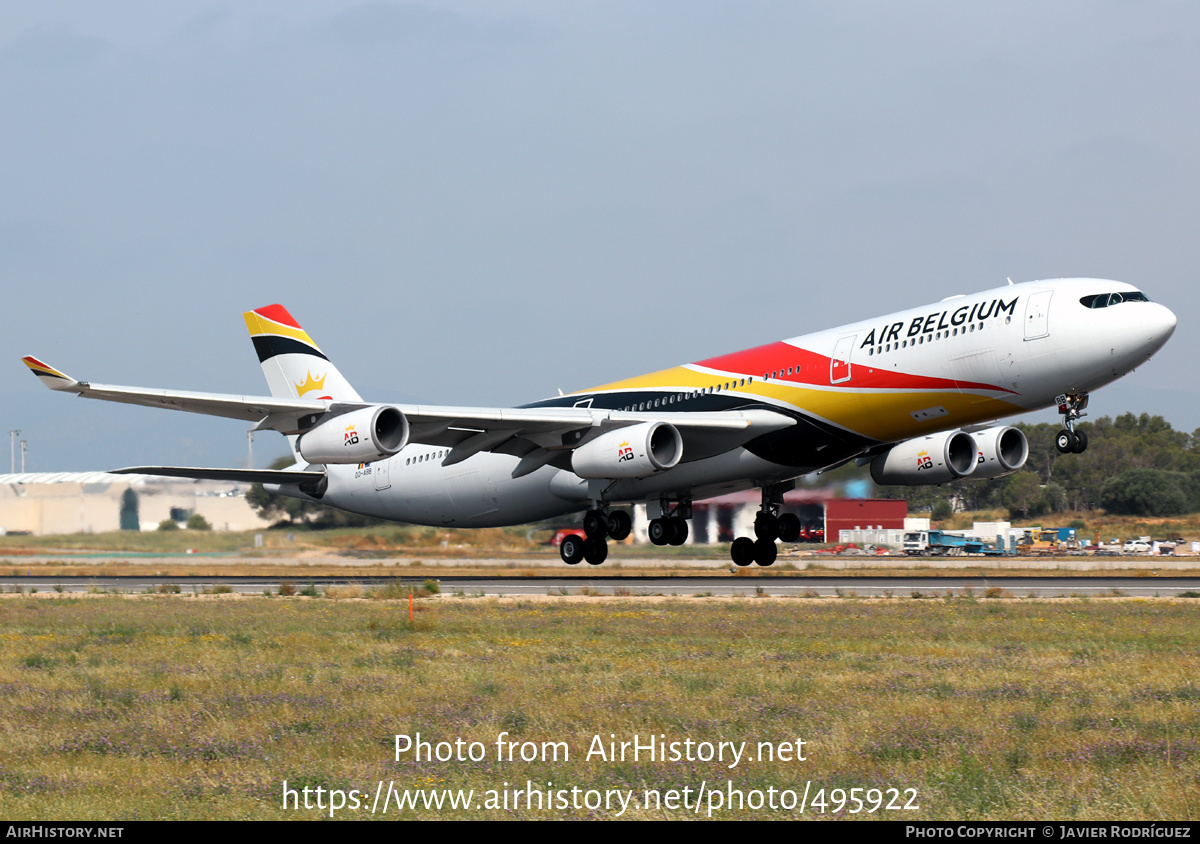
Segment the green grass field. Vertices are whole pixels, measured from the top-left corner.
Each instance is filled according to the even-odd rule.
[[[1187,819],[1200,815],[1200,641],[1194,600],[816,599],[485,599],[448,595],[418,600],[415,624],[409,624],[407,601],[163,596],[35,596],[0,599],[0,816],[10,819],[307,818],[330,814],[327,809],[284,808],[283,782],[316,805],[318,787],[347,794],[340,818],[394,818],[399,810],[369,812],[379,782],[419,804],[399,814],[427,818],[606,818],[618,815],[617,803],[588,806],[589,790],[633,795],[621,817],[783,818],[801,815],[798,808],[751,807],[775,788],[780,805],[808,789],[805,818],[863,806],[857,816],[896,819]],[[679,742],[747,744],[740,762],[587,759],[595,740],[629,741],[635,735]],[[481,759],[417,761],[409,751],[396,760],[396,734],[417,735],[445,753],[458,738]],[[473,789],[477,809],[426,808],[419,802],[445,790]],[[793,753],[800,738],[806,760],[762,761],[760,741]],[[541,809],[510,792],[529,783],[550,795]],[[496,760],[498,735],[515,743],[513,761]]]

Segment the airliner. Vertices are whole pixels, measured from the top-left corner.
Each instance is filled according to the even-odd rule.
[[[485,527],[521,524],[583,510],[584,537],[568,536],[559,549],[565,564],[601,564],[608,555],[607,539],[624,540],[633,528],[625,503],[647,504],[649,541],[659,545],[685,543],[694,500],[757,487],[762,495],[752,537],[738,537],[729,550],[735,565],[772,565],[779,541],[795,541],[802,528],[796,516],[779,511],[784,495],[802,476],[857,462],[881,485],[941,484],[963,478],[997,478],[1023,468],[1029,446],[1023,432],[997,419],[1055,406],[1063,421],[1055,445],[1064,454],[1086,449],[1086,432],[1075,430],[1093,392],[1143,364],[1169,340],[1177,324],[1174,313],[1125,282],[1078,278],[1013,284],[928,305],[510,408],[378,404],[364,401],[282,304],[247,311],[244,318],[269,386],[270,397],[142,389],[77,381],[30,355],[22,360],[49,388],[91,398],[246,420],[287,437],[297,462],[289,469],[273,470],[153,466],[124,468],[116,472],[263,483],[269,491],[372,517],[432,526]]]

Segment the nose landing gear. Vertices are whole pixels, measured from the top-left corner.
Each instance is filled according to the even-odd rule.
[[[1059,431],[1055,440],[1056,449],[1061,453],[1081,453],[1086,450],[1088,443],[1086,432],[1074,430],[1076,422],[1086,414],[1082,412],[1087,406],[1089,399],[1089,393],[1066,394],[1055,397],[1059,412],[1063,417],[1064,429]]]

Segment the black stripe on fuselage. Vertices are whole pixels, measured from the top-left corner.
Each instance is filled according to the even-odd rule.
[[[736,409],[762,405],[752,403],[747,397],[728,393],[720,393],[693,395],[676,391],[656,390],[627,391],[589,395],[579,394],[548,399],[522,406],[527,408],[546,407],[565,407],[582,406],[608,410],[634,412],[709,412]]]
[[[796,419],[797,425],[760,436],[743,446],[754,455],[780,465],[796,467],[810,471],[840,463],[878,444],[873,440],[836,427],[807,415],[795,408],[770,405],[737,393],[717,393],[696,395],[674,391],[631,390],[591,395],[581,394],[553,398],[530,404],[524,407],[572,407],[591,400],[589,407],[608,410],[653,413],[717,412],[739,410],[764,409]]]
[[[255,335],[252,339],[260,363],[282,354],[304,354],[328,360],[326,356],[313,346],[291,338],[277,335]]]

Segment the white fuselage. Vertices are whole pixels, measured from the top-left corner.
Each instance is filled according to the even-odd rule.
[[[646,501],[669,495],[696,498],[786,480],[845,461],[868,448],[1051,406],[1059,395],[1088,393],[1123,376],[1152,356],[1171,337],[1177,319],[1164,305],[1137,300],[1097,309],[1080,304],[1085,297],[1118,293],[1139,295],[1131,284],[1091,279],[1068,279],[1011,285],[787,340],[762,352],[779,356],[778,366],[763,365],[760,371],[724,371],[708,362],[667,370],[654,384],[636,380],[545,402],[567,406],[582,395],[593,399],[592,409],[609,407],[612,420],[655,418],[638,409],[643,396],[679,393],[678,410],[688,411],[698,378],[750,378],[747,383],[721,393],[722,400],[794,414],[832,433],[835,445],[821,456],[799,465],[768,460],[752,442],[712,456],[688,460],[658,475],[598,485],[550,464],[515,479],[519,457],[484,451],[452,465],[443,465],[448,448],[410,443],[391,458],[363,466],[330,464],[323,503],[370,516],[433,526],[479,527],[520,524],[584,509],[600,497],[609,502]]]

